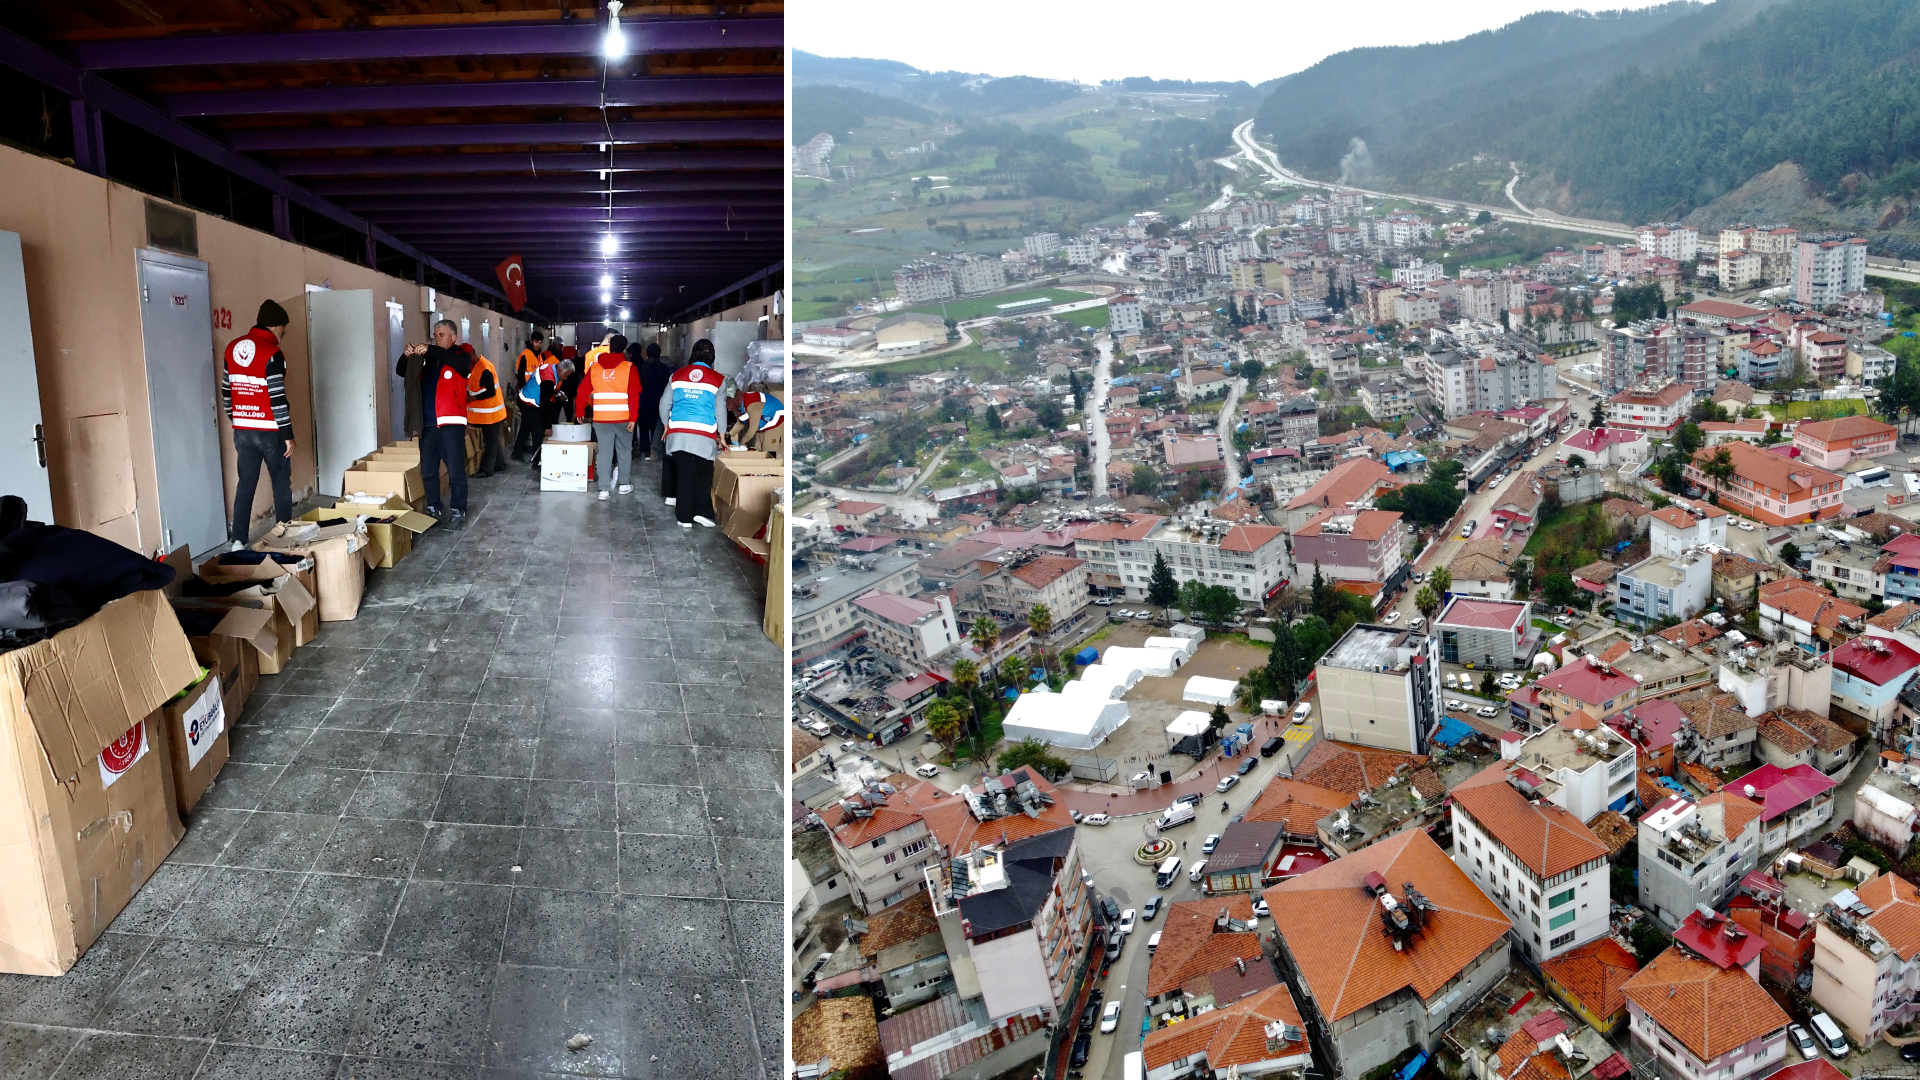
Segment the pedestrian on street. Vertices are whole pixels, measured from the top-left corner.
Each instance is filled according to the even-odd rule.
[[[711,340],[695,341],[688,364],[673,373],[659,403],[659,414],[665,427],[664,452],[670,455],[662,470],[662,494],[667,505],[675,507],[677,520],[682,528],[691,528],[695,521],[706,527],[715,527],[711,497],[713,465],[726,417],[726,398],[723,392],[724,377],[714,370],[715,352]]]
[[[252,511],[262,464],[267,468],[277,522],[291,520],[290,460],[295,446],[285,385],[285,358],[278,344],[290,321],[283,307],[269,298],[260,305],[253,329],[230,343],[224,353],[222,397],[232,427],[237,463],[238,480],[230,523],[230,539],[236,551],[249,543]]]
[[[577,406],[581,420],[592,422],[597,449],[596,474],[599,487],[598,501],[608,501],[616,472],[624,467],[617,490],[622,495],[632,493],[632,439],[640,409],[640,379],[625,353],[627,341],[623,335],[614,334],[607,340],[605,349],[596,349],[591,353],[585,377],[585,390]]]
[[[409,357],[420,357],[419,378],[423,414],[420,444],[422,477],[427,489],[427,512],[434,517],[442,517],[440,472],[443,464],[447,470],[452,522],[458,523],[466,517],[468,489],[465,456],[465,441],[467,422],[466,402],[473,357],[457,345],[458,325],[447,318],[434,323],[432,344],[409,344],[403,352],[397,373],[404,373]]]

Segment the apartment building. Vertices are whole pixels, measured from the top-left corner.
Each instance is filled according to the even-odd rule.
[[[954,299],[956,295],[952,270],[945,264],[920,260],[896,270],[892,274],[897,297],[903,304],[916,305]]]
[[[1460,583],[1456,581],[1455,594],[1435,620],[1430,632],[1439,644],[1439,660],[1448,663],[1471,663],[1480,668],[1501,670],[1525,667],[1531,660],[1529,645],[1537,641],[1539,635],[1530,625],[1531,604],[1526,601],[1459,595]],[[1480,590],[1492,584],[1488,577],[1495,571],[1475,570]],[[1467,559],[1482,559],[1490,556],[1465,556],[1454,563],[1456,573],[1465,572]]]
[[[1502,760],[1529,774],[1527,783],[1538,796],[1565,809],[1581,822],[1589,821],[1604,811],[1626,809],[1636,800],[1635,773],[1638,762],[1637,748],[1625,735],[1580,716],[1575,716],[1521,739],[1502,742]]]
[[[1636,1043],[1677,1076],[1734,1080],[1772,1070],[1787,1059],[1786,1032],[1789,1017],[1756,980],[1758,950],[1710,949],[1705,955],[1676,944],[1651,961],[1623,987],[1629,1010],[1629,1032]],[[1740,951],[1753,951],[1754,957],[1746,967],[1733,962]]]
[[[1062,252],[1062,243],[1059,234],[1051,232],[1043,232],[1024,237],[1023,248],[1026,255],[1036,260],[1044,260]]]
[[[1848,893],[1842,893],[1823,907],[1816,920],[1811,994],[1815,1002],[1860,1046],[1872,1046],[1889,1027],[1913,1022],[1920,1014],[1920,890],[1894,874],[1882,873]]]
[[[821,810],[832,840],[835,857],[848,879],[849,893],[862,910],[872,914],[898,903],[923,886],[925,869],[940,865],[940,851],[922,813],[948,795],[932,784],[921,782],[889,793],[874,785]]]
[[[1405,564],[1406,529],[1400,513],[1376,510],[1348,511],[1325,510],[1293,533],[1294,562],[1301,567],[1314,566],[1326,579],[1386,582],[1393,579]]]
[[[1680,503],[1648,514],[1651,551],[1654,556],[1678,556],[1690,549],[1711,545],[1725,546],[1727,541],[1727,527],[1730,515],[1720,508],[1705,504]]]
[[[1609,850],[1576,816],[1541,797],[1519,770],[1510,774],[1505,763],[1492,765],[1451,790],[1455,864],[1512,920],[1520,947],[1536,964],[1606,934],[1609,914]]]
[[[1248,606],[1261,606],[1288,581],[1284,529],[1262,525],[1236,525],[1197,515],[1177,519],[1153,518],[1154,528],[1144,537],[1115,534],[1112,544],[1122,586],[1130,600],[1145,600],[1156,553],[1164,559],[1179,583],[1191,580],[1228,587]]]
[[[792,632],[794,664],[803,664],[844,645],[867,632],[867,626],[853,601],[876,591],[904,597],[919,591],[916,560],[895,555],[846,560],[795,580],[792,602]]]
[[[1690,414],[1694,400],[1693,388],[1679,381],[1664,381],[1620,391],[1607,400],[1607,422],[1609,426],[1643,432],[1651,438],[1670,439]]]
[[[1440,717],[1439,666],[1435,639],[1402,629],[1363,623],[1352,626],[1315,665],[1323,738],[1413,754],[1426,753],[1427,739]]]
[[[1401,418],[1415,409],[1414,393],[1402,380],[1383,375],[1376,375],[1363,384],[1358,391],[1358,397],[1363,407],[1374,420],[1385,423]]]
[[[1068,265],[1079,266],[1093,265],[1099,261],[1099,241],[1093,237],[1083,236],[1066,239],[1062,244],[1061,253]]]
[[[1001,260],[973,253],[963,253],[950,257],[954,293],[961,296],[974,295],[1006,288],[1006,272]]]
[[[1675,222],[1666,222],[1643,226],[1638,231],[1638,245],[1646,255],[1671,259],[1677,262],[1685,262],[1695,258],[1699,250],[1699,234],[1696,228]]]
[[[854,605],[867,629],[867,643],[891,659],[904,671],[925,671],[941,656],[963,640],[950,600],[946,595],[936,595],[933,602],[877,590],[855,600]]]
[[[982,603],[991,611],[1020,620],[1036,605],[1044,605],[1051,614],[1056,633],[1066,629],[1085,612],[1091,601],[1088,564],[1080,558],[1048,555],[1026,558],[1015,554],[1003,561],[1000,555],[981,560],[980,594]]]
[[[1653,555],[1619,572],[1613,583],[1614,619],[1644,628],[1668,618],[1685,620],[1705,609],[1712,596],[1712,556],[1703,549],[1693,548],[1676,555]]]
[[[1845,294],[1864,289],[1868,241],[1864,238],[1855,237],[1843,239],[1800,239],[1794,249],[1789,293],[1794,300],[1810,308],[1823,309],[1841,304]]]
[[[1088,946],[1093,926],[1093,893],[1077,846],[1075,830],[1068,828],[971,851],[956,859],[965,875],[944,863],[929,877],[935,912],[958,985],[966,992],[978,986],[978,999],[988,1020],[997,1024],[1021,1016],[1044,1017],[1061,1024],[1073,990],[1078,961]]]
[[[1842,477],[1803,461],[1777,455],[1743,443],[1727,443],[1720,447],[1699,450],[1683,471],[1689,482],[1719,495],[1721,506],[1772,526],[1800,523],[1841,513]],[[1700,467],[1723,449],[1732,456],[1734,475],[1726,483],[1707,475]]]
[[[1874,635],[1855,638],[1833,649],[1829,655],[1832,665],[1831,705],[1866,721],[1875,737],[1886,739],[1900,713],[1900,695],[1912,683],[1916,671],[1920,671],[1920,654],[1896,637]]]
[[[1898,430],[1894,425],[1866,416],[1852,416],[1833,420],[1800,423],[1795,430],[1794,446],[1800,450],[1801,459],[1823,469],[1833,470],[1842,469],[1853,459],[1879,456],[1894,452]]]
[[[1640,682],[1590,654],[1569,661],[1557,670],[1541,677],[1532,684],[1537,693],[1537,701],[1547,720],[1557,724],[1579,712],[1602,722],[1637,703]]]
[[[1716,910],[1728,901],[1747,873],[1756,868],[1761,852],[1761,806],[1724,790],[1697,801],[1679,796],[1670,797],[1647,810],[1638,821],[1638,902],[1671,932],[1702,906]]]
[[[1131,334],[1139,334],[1145,329],[1141,298],[1133,295],[1118,295],[1108,299],[1110,333],[1115,339]]]

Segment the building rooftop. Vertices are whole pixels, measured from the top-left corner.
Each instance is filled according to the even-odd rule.
[[[1274,985],[1238,1001],[1226,1004],[1177,1024],[1149,1032],[1141,1049],[1147,1071],[1159,1070],[1204,1052],[1211,1072],[1225,1076],[1230,1069],[1309,1054],[1303,1022],[1286,986]],[[1293,1030],[1298,1037],[1275,1046],[1265,1032],[1275,1022]]]
[[[1317,662],[1321,665],[1356,670],[1371,671],[1375,670],[1404,671],[1409,665],[1416,635],[1410,631],[1372,624],[1356,624]]]
[[[882,582],[917,565],[914,559],[901,556],[869,557],[865,562],[874,569],[865,570],[843,564],[827,567],[795,580],[792,602],[794,618],[803,617],[823,608],[831,607],[876,588]]]
[[[1403,515],[1398,512],[1367,510],[1352,512],[1325,510],[1293,532],[1293,536],[1350,536],[1356,539],[1371,542],[1383,539],[1400,523]]]
[[[1672,936],[1674,942],[1692,953],[1722,969],[1743,968],[1761,954],[1765,947],[1764,939],[1748,933],[1724,915],[1716,913],[1709,918],[1696,909],[1689,914]]]
[[[1795,429],[1795,440],[1805,439],[1811,442],[1829,445],[1835,442],[1864,437],[1882,437],[1890,439],[1898,432],[1893,425],[1865,416],[1850,416],[1824,421],[1801,422]]]
[[[1567,663],[1558,669],[1536,680],[1535,685],[1562,694],[1586,705],[1604,710],[1607,702],[1615,702],[1623,695],[1639,686],[1638,682],[1609,665],[1603,665],[1589,657],[1583,657]]]
[[[1625,1008],[1626,1000],[1621,988],[1641,968],[1635,956],[1608,935],[1541,963],[1541,971],[1577,1000],[1590,1016],[1609,1017]]]
[[[1186,987],[1191,980],[1232,965],[1236,959],[1252,963],[1266,963],[1258,934],[1251,928],[1254,919],[1250,894],[1233,895],[1175,902],[1169,906],[1162,920],[1160,945],[1150,960],[1146,994],[1151,999]],[[1218,917],[1224,908],[1226,919]]]
[[[881,591],[875,591],[855,600],[854,605],[894,623],[910,625],[928,617],[938,615],[941,610],[937,605],[918,599]]]
[[[1455,596],[1441,613],[1435,625],[1500,630],[1524,633],[1530,605],[1523,601],[1507,601]]]
[[[1836,787],[1835,781],[1810,765],[1800,763],[1785,771],[1771,763],[1766,763],[1742,776],[1730,786],[1746,798],[1761,805],[1763,821],[1772,821]]]
[[[1608,849],[1580,820],[1557,805],[1541,799],[1529,799],[1512,781],[1529,782],[1524,770],[1499,761],[1452,790],[1455,806],[1465,810],[1485,831],[1509,849],[1516,857],[1543,880],[1607,857]]]
[[[1343,509],[1368,497],[1377,486],[1392,479],[1392,471],[1380,462],[1364,457],[1349,459],[1338,465],[1305,491],[1288,502],[1286,509],[1291,510],[1315,507]]]
[[[1677,555],[1654,555],[1622,570],[1619,576],[1645,582],[1664,588],[1672,589],[1683,585],[1686,579],[1686,568],[1692,565],[1703,554],[1696,550],[1690,550]]]
[[[1712,1063],[1723,1054],[1787,1025],[1790,1018],[1743,968],[1724,969],[1674,946],[1655,958],[1622,988],[1628,1000],[1650,1015],[1660,1028],[1681,1042],[1699,1060]]]
[[[1830,658],[1835,670],[1880,686],[1906,678],[1920,663],[1920,654],[1896,639],[1875,636],[1855,638],[1832,650]]]

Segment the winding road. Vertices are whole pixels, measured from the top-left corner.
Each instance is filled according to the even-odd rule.
[[[1236,377],[1229,388],[1221,413],[1217,428],[1226,473],[1225,490],[1230,492],[1238,488],[1241,479],[1239,463],[1233,441],[1234,420],[1241,395],[1246,388],[1246,379]]]
[[[1111,458],[1111,448],[1104,422],[1104,415],[1111,378],[1112,342],[1110,335],[1102,334],[1095,339],[1098,354],[1095,366],[1093,387],[1088,398],[1083,420],[1088,426],[1087,430],[1092,456],[1092,471],[1091,482],[1092,496],[1096,501],[1108,496],[1108,470]]]

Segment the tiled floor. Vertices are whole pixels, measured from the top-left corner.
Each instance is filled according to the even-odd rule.
[[[472,522],[461,532],[435,527],[396,570],[375,572],[359,619],[327,626],[282,675],[265,679],[232,737],[232,758],[173,855],[80,963],[63,978],[0,976],[0,1079],[239,1080],[506,1080],[550,1076],[776,1078],[779,1074],[783,1008],[781,654],[761,633],[758,574],[713,530],[680,531],[656,496],[634,495],[599,505],[586,496],[538,492],[523,467],[474,485]],[[578,1052],[566,1047],[576,1033],[594,1040]]]

